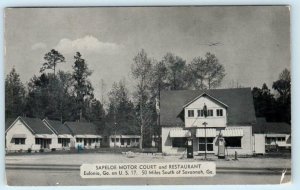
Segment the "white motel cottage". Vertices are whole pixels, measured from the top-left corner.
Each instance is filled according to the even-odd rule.
[[[57,136],[52,129],[45,125],[43,121],[37,118],[17,117],[11,124],[7,123],[5,132],[6,136],[6,149],[8,152],[21,151],[26,151],[30,149],[34,151],[37,151],[41,149],[47,149],[58,148],[57,140]]]
[[[63,149],[67,150],[71,148],[83,148],[88,149],[99,148],[101,144],[101,140],[102,136],[98,134],[97,130],[97,126],[91,123],[83,122],[66,122],[63,124],[59,121],[50,120],[46,119],[42,120],[37,118],[19,117],[15,119],[6,119],[6,128],[5,133],[6,137],[5,146],[7,152],[21,152],[30,150],[32,151],[49,150],[54,149],[59,150]]]
[[[254,149],[254,153],[257,154],[264,154],[271,151],[290,150],[291,150],[291,125],[287,123],[281,122],[267,122],[265,118],[256,118],[257,122],[253,125]]]
[[[226,154],[230,155],[236,153],[244,155],[253,155],[252,127],[256,120],[253,100],[250,88],[238,88],[236,89],[223,89],[201,90],[188,90],[166,91],[161,91],[160,110],[160,118],[162,142],[162,152],[168,154],[183,154],[186,150],[186,144],[187,138],[193,138],[193,149],[194,155],[203,154],[206,149],[207,153],[217,155],[218,151],[218,139],[220,136],[224,137],[226,145]],[[204,117],[204,105],[207,109],[207,117]],[[205,127],[206,129],[206,136],[207,142],[205,147]],[[195,130],[188,130],[193,128]]]
[[[109,136],[109,147],[139,147],[140,137],[140,135],[113,135]]]
[[[95,148],[99,148],[101,144],[102,139],[102,135],[98,135],[97,126],[92,123],[86,122],[65,122],[64,124],[70,129],[74,138],[75,146],[77,148],[79,147],[89,149]]]

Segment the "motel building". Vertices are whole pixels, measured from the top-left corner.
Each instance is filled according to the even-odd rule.
[[[97,126],[92,123],[88,122],[65,122],[64,125],[66,125],[70,130],[74,139],[74,144],[75,148],[80,148],[89,149],[100,148],[102,139],[102,136],[98,134],[97,127]]]
[[[257,122],[253,126],[253,139],[254,153],[257,154],[264,154],[270,152],[286,150],[291,150],[291,125],[287,123],[281,122],[267,122],[265,118],[256,118]]]
[[[75,142],[70,129],[65,125],[60,122],[62,121],[44,119],[43,122],[46,126],[52,130],[56,135],[54,139],[52,140],[56,142],[57,144],[57,149],[69,150],[71,147],[75,147]]]
[[[162,141],[162,152],[166,154],[185,154],[187,150],[187,139],[192,137],[192,150],[194,155],[202,155],[205,153],[213,155],[218,155],[219,142],[219,138],[223,137],[225,141],[225,155],[232,155],[236,153],[240,155],[253,155],[252,126],[256,121],[255,113],[252,95],[250,88],[238,88],[236,89],[223,89],[201,90],[188,90],[166,91],[161,91],[160,108],[160,118]],[[207,113],[206,118],[204,113]]]
[[[21,152],[30,150],[34,151],[47,150],[56,149],[60,147],[57,143],[57,136],[52,129],[47,126],[43,121],[37,118],[18,117],[11,123],[6,125],[6,132],[5,130],[6,137],[6,141],[5,145],[7,152]]]
[[[19,117],[15,119],[11,118],[7,118],[5,125],[6,130],[5,131],[5,144],[6,152],[24,152],[31,151],[36,152],[40,151],[63,150],[68,150],[72,148],[81,148],[88,149],[99,148],[101,144],[102,136],[98,134],[97,126],[91,123],[83,122],[66,122],[63,124],[59,121],[45,119],[43,120],[37,118]]]
[[[135,147],[139,147],[140,140],[140,136],[138,135],[113,135],[109,136],[109,147],[124,147],[128,148]]]

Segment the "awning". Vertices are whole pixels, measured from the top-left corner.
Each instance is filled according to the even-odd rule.
[[[286,134],[266,134],[266,137],[286,137]]]
[[[138,135],[120,135],[122,139],[123,138],[140,138],[140,136]]]
[[[225,137],[236,137],[243,136],[243,129],[237,128],[228,128],[224,130],[221,130],[221,134]]]
[[[57,136],[59,137],[57,138],[72,138],[72,135],[66,134],[62,134]]]
[[[86,136],[84,135],[75,135],[76,138],[86,138]]]
[[[171,138],[178,137],[191,137],[191,134],[189,130],[177,129],[171,129],[169,134]]]
[[[98,135],[77,135],[74,137],[79,138],[102,138],[102,136]]]
[[[44,138],[48,139],[52,138],[52,135],[42,134],[36,134],[35,137],[38,138]]]
[[[102,136],[98,135],[85,135],[86,137],[84,138],[102,138]]]
[[[14,134],[12,138],[26,138],[26,134]]]
[[[207,128],[206,131],[206,137],[216,137],[216,129],[211,128]],[[205,137],[205,129],[197,129],[196,132],[196,137]]]

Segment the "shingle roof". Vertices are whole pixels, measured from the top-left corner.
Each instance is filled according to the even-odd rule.
[[[160,117],[161,125],[166,126],[173,126],[175,125],[180,126],[184,126],[183,115],[183,106],[194,99],[201,94],[205,93],[222,102],[228,106],[227,111],[228,109],[228,125],[248,125],[256,122],[252,93],[251,92],[251,88],[237,88],[235,89],[222,89],[200,90],[187,90],[165,91],[161,91],[160,110]]]
[[[86,122],[65,122],[64,124],[71,130],[72,134],[77,135],[96,135],[98,134],[97,127],[97,126],[92,123]]]
[[[15,118],[6,118],[5,121],[5,131],[9,128],[12,123],[17,119]]]
[[[264,134],[291,134],[291,125],[287,123],[281,122],[266,122],[266,120],[265,119],[257,118],[257,123],[254,124],[252,128],[253,133]]]
[[[26,125],[31,129],[32,129],[35,134],[53,134],[53,132],[43,123],[41,119],[36,118],[20,117],[19,117],[23,123],[24,121]]]
[[[60,121],[55,120],[51,120],[45,119],[44,122],[45,120],[46,124],[48,124],[49,127],[54,130],[54,132],[58,134],[58,135],[63,134],[72,134],[72,133],[68,127],[60,122]]]

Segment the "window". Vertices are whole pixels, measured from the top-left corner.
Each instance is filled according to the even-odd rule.
[[[223,109],[217,109],[217,116],[223,116]]]
[[[119,138],[116,138],[116,142],[119,142]]]
[[[76,142],[79,143],[77,142],[82,142],[82,138],[76,138]]]
[[[35,138],[35,144],[41,144],[41,138]]]
[[[207,116],[213,116],[213,111],[214,110],[211,109],[207,110]]]
[[[16,138],[14,139],[15,143],[16,144],[25,144],[25,138]]]
[[[134,140],[138,143],[139,142],[139,138],[137,138]]]
[[[58,143],[61,144],[62,142],[62,138],[58,138]]]
[[[115,139],[113,138],[111,138],[112,143],[116,142],[115,141]]]
[[[127,145],[130,145],[130,139],[127,139]]]
[[[172,147],[186,147],[186,144],[187,138],[173,138],[172,141]]]
[[[124,145],[125,141],[124,139],[121,139],[121,145]]]
[[[205,151],[205,148],[207,152],[208,151],[213,151],[213,144],[214,138],[210,137],[206,138],[206,148],[205,146],[205,138],[201,138],[203,137],[199,138],[199,151]]]
[[[285,141],[285,137],[279,137],[278,136],[277,141],[283,142],[281,141]]]
[[[204,117],[204,110],[197,110],[198,116],[199,117]]]
[[[194,110],[188,110],[188,117],[194,117]]]
[[[241,148],[241,137],[225,137],[225,143],[226,147],[228,147]]]

